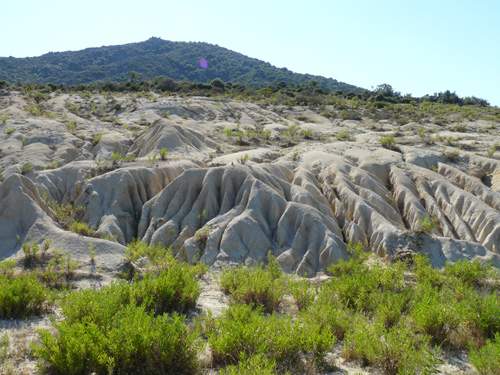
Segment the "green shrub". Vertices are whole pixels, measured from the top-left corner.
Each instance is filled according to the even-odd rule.
[[[423,233],[427,233],[429,234],[433,232],[437,229],[438,223],[438,221],[434,218],[427,215],[422,218],[422,219],[419,224],[419,232]]]
[[[236,304],[229,307],[219,319],[215,320],[212,328],[207,332],[208,340],[215,364],[228,364],[235,363],[247,357],[259,354],[264,355],[268,358],[276,361],[277,365],[282,368],[291,368],[298,365],[300,354],[310,354],[316,363],[321,361],[326,351],[330,349],[334,342],[334,337],[328,332],[313,322],[293,322],[290,317],[274,314],[266,316],[249,306]]]
[[[31,173],[33,170],[33,166],[30,162],[26,162],[21,165],[21,174],[25,175]]]
[[[95,135],[94,133],[92,140],[92,144],[95,146],[101,142],[103,134],[101,133],[96,133]]]
[[[15,128],[11,127],[7,127],[4,129],[4,133],[8,136],[9,136],[15,132]]]
[[[130,304],[142,306],[148,311],[157,315],[169,312],[185,312],[194,307],[200,292],[197,280],[198,268],[174,261],[165,269],[161,270],[159,274],[147,274],[144,278],[133,283],[116,282],[99,290],[84,290],[70,294],[62,303],[62,309],[67,320],[74,321],[90,320],[101,325],[125,305]]]
[[[366,320],[359,318],[352,321],[352,325],[346,334],[343,349],[343,355],[348,359],[353,359],[360,360],[365,365],[370,365],[378,367],[386,374],[406,374],[431,373],[437,362],[437,353],[429,349],[428,340],[426,336],[417,335],[408,328],[403,325],[399,325],[390,329],[385,329],[381,323],[376,321],[371,323]]]
[[[276,362],[272,360],[261,354],[258,354],[253,356],[240,360],[237,365],[231,365],[224,368],[218,373],[221,375],[277,375],[278,373],[276,369]]]
[[[473,349],[470,354],[470,359],[472,363],[476,368],[481,375],[496,375],[500,374],[500,333],[497,333],[494,339],[486,343],[482,348],[478,349]]]
[[[162,147],[159,151],[160,159],[164,161],[165,160],[167,159],[168,153],[168,149],[166,147]]]
[[[478,286],[485,281],[488,276],[492,274],[493,270],[489,267],[484,265],[477,261],[461,260],[454,263],[450,263],[446,265],[443,271],[444,275],[456,278],[462,282],[470,286]]]
[[[86,222],[75,221],[70,224],[68,229],[73,232],[81,235],[91,237],[96,235],[95,231],[91,228],[89,226]]]
[[[303,310],[310,306],[313,302],[315,298],[316,294],[315,288],[306,280],[293,280],[289,282],[288,287],[290,293],[293,297],[298,309]]]
[[[198,283],[196,279],[197,275],[197,268],[175,262],[171,264],[168,268],[164,270],[157,276],[149,274],[144,277],[144,279],[137,282],[131,287],[131,298],[136,304],[144,306],[147,310],[158,314],[175,311],[183,313],[195,307],[200,291]]]
[[[379,139],[380,144],[385,148],[392,149],[395,147],[396,143],[395,137],[392,135],[384,135],[383,137],[382,135]]]
[[[352,137],[350,133],[347,129],[343,129],[341,130],[335,134],[336,139],[340,141],[351,141],[352,139]]]
[[[48,289],[36,279],[35,275],[21,275],[11,277],[3,275],[0,275],[0,319],[25,318],[34,315],[39,315],[45,310],[50,299],[50,293]]]
[[[222,274],[220,282],[223,291],[231,296],[232,300],[238,303],[243,303],[251,305],[255,307],[260,306],[267,312],[271,312],[277,309],[286,290],[286,281],[281,273],[280,269],[276,270],[275,266],[272,264],[267,267],[258,266],[250,268],[248,267],[240,267],[225,270]]]
[[[56,336],[47,330],[41,330],[40,335],[40,343],[34,347],[34,353],[41,363],[41,367],[53,374],[87,374],[91,373],[104,374],[190,374],[195,372],[197,366],[193,335],[189,333],[183,319],[177,315],[169,316],[163,315],[155,317],[150,313],[146,312],[143,307],[126,306],[114,315],[110,321],[104,326],[94,322],[82,321],[64,321],[55,324]]]

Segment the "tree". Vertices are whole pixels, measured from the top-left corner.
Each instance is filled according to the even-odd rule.
[[[225,86],[225,82],[218,78],[216,78],[210,82],[210,86],[213,88],[217,89],[224,90]]]

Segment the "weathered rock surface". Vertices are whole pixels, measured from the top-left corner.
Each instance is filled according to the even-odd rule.
[[[312,276],[339,259],[348,257],[347,244],[356,241],[382,256],[395,257],[408,251],[428,253],[435,266],[460,259],[478,259],[500,265],[500,161],[494,144],[499,141],[498,124],[481,122],[467,124],[461,133],[432,124],[410,123],[402,127],[387,120],[331,120],[308,108],[261,107],[255,104],[205,98],[106,96],[99,95],[55,94],[41,105],[42,113],[34,114],[27,110],[30,103],[21,93],[12,93],[1,100],[0,165],[3,180],[0,184],[0,258],[16,256],[24,242],[51,239],[56,247],[68,252],[83,263],[89,262],[89,249],[95,249],[97,262],[111,273],[119,269],[126,244],[135,239],[171,246],[177,256],[192,262],[202,261],[214,267],[227,263],[254,263],[264,261],[268,251],[272,252],[286,271]],[[68,231],[58,224],[54,205],[68,205],[81,208],[82,220],[102,238],[85,237]],[[426,142],[415,135],[417,127],[425,127],[442,137],[462,137],[467,150],[455,148],[444,142]],[[397,134],[400,144],[392,150],[381,147],[377,140],[380,134]],[[290,132],[297,123],[302,130],[309,130],[307,140]],[[334,138],[339,131],[351,132],[348,141],[338,141]],[[161,149],[168,149],[167,162],[159,159]]]

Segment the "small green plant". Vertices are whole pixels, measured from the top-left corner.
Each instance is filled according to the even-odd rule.
[[[300,129],[299,125],[295,124],[290,124],[283,132],[283,133],[286,137],[290,139],[290,141],[294,141],[296,138],[300,131]]]
[[[260,354],[258,354],[248,357],[241,356],[242,358],[237,365],[231,365],[224,368],[218,373],[221,375],[278,375],[276,362],[272,359],[270,359],[264,355]]]
[[[77,126],[76,121],[72,120],[66,122],[66,127],[69,132],[73,134],[76,132]]]
[[[96,235],[95,232],[87,223],[78,221],[73,221],[69,226],[69,230],[75,233],[85,236],[92,237]]]
[[[4,114],[0,114],[0,124],[4,125],[8,122],[7,121],[10,117],[10,115],[6,113]]]
[[[435,232],[438,226],[438,221],[434,218],[428,215],[425,215],[420,222],[418,232],[425,233],[429,234]]]
[[[310,129],[303,129],[301,133],[304,138],[304,139],[308,139],[310,140],[314,138],[314,134],[312,130]]]
[[[32,172],[33,170],[33,166],[30,162],[26,162],[21,165],[21,174],[26,175]]]
[[[487,153],[487,157],[492,158],[493,158],[496,152],[496,151],[500,150],[500,143],[495,143],[488,148]]]
[[[316,296],[316,291],[314,287],[306,280],[293,280],[289,282],[288,288],[295,301],[296,305],[299,310],[303,310],[309,307],[313,302]]]
[[[168,153],[168,149],[166,147],[162,147],[159,151],[160,159],[163,161],[167,159]]]
[[[93,135],[92,142],[93,146],[95,146],[101,142],[103,135],[102,133],[96,133]]]
[[[480,375],[498,375],[500,367],[500,332],[495,335],[495,337],[493,340],[489,340],[484,346],[479,349],[472,349],[470,354],[470,358],[472,363],[476,368]]]
[[[350,133],[347,129],[343,129],[338,132],[337,132],[335,136],[337,140],[342,141],[351,141],[352,139],[352,137]]]
[[[395,137],[392,135],[383,135],[385,136],[381,136],[379,139],[380,144],[385,148],[389,149],[393,149],[395,147],[396,143]]]
[[[9,136],[14,133],[15,129],[16,128],[11,127],[7,127],[4,129],[4,133],[8,136]]]
[[[22,250],[24,255],[23,261],[26,268],[30,268],[40,261],[40,249],[38,245],[39,244],[34,243],[32,244],[28,243],[24,243],[22,246]]]

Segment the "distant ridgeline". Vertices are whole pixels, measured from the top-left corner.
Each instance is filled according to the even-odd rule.
[[[363,93],[364,89],[329,78],[305,74],[295,73],[285,68],[278,68],[270,64],[212,44],[197,42],[175,42],[163,40],[159,38],[150,38],[144,42],[84,49],[79,51],[53,52],[37,57],[20,58],[8,57],[0,57],[0,80],[12,83],[46,83],[70,85],[86,84],[105,81],[122,82],[132,79],[149,80],[159,76],[166,76],[178,81],[188,81],[198,83],[207,83],[218,78],[225,82],[239,83],[248,86],[259,87],[279,84],[294,85],[302,85],[314,80],[321,89],[331,91],[339,91],[347,93]]]

